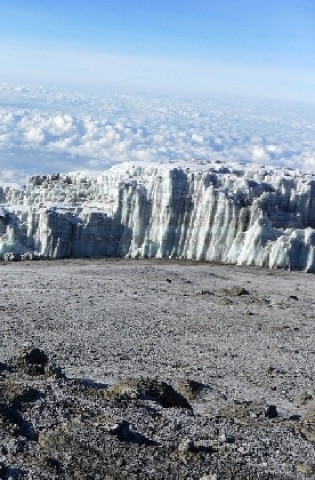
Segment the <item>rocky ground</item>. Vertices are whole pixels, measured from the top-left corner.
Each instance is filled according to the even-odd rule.
[[[181,479],[213,480],[238,479],[296,479],[315,478],[315,464],[314,309],[314,275],[297,272],[269,271],[256,268],[221,266],[188,262],[102,259],[1,263],[0,317],[1,321],[0,380],[0,479]]]

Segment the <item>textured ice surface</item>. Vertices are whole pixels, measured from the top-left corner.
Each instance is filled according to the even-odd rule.
[[[245,265],[257,265],[272,268],[300,269],[311,272],[315,272],[315,176],[295,170],[233,164],[193,162],[189,165],[163,164],[152,164],[134,165],[127,163],[113,167],[96,178],[89,178],[79,173],[46,177],[32,177],[27,184],[18,188],[14,186],[0,186],[0,253],[2,258],[33,258],[88,257],[92,256],[167,257],[182,258]]]

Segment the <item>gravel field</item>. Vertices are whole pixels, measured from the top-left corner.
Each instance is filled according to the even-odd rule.
[[[0,263],[1,279],[0,316],[1,320],[0,391],[0,479],[177,479],[215,480],[236,479],[296,479],[315,478],[315,398],[314,375],[315,348],[314,337],[314,275],[297,272],[273,271],[250,267],[226,266],[180,261],[105,259]]]

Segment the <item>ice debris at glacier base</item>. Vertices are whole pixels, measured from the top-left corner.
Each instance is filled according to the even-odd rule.
[[[126,163],[111,168],[96,178],[89,178],[79,173],[65,175],[35,176],[24,186],[0,186],[0,256],[5,259],[115,256],[139,257],[176,258],[210,261],[232,264],[261,266],[315,272],[315,176],[295,170],[259,167],[251,165],[225,164],[218,162],[200,164],[196,162],[187,167],[171,164],[146,164],[134,165]]]

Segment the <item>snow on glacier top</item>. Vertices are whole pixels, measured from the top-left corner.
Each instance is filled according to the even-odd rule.
[[[124,162],[113,166],[102,172],[88,170],[72,171],[62,174],[42,176],[38,175],[29,178],[26,184],[21,184],[6,182],[0,182],[1,189],[18,190],[24,190],[28,188],[27,185],[41,183],[50,183],[50,189],[54,184],[56,189],[59,189],[64,182],[68,183],[81,185],[83,189],[88,185],[100,185],[104,182],[104,178],[115,177],[117,186],[121,184],[129,185],[139,188],[140,185],[145,185],[153,175],[164,175],[168,172],[176,170],[181,170],[189,174],[197,174],[212,173],[224,177],[232,178],[241,180],[254,179],[259,182],[263,181],[273,183],[282,178],[287,179],[299,179],[301,184],[306,183],[315,178],[315,173],[304,172],[299,169],[287,168],[268,165],[254,165],[250,163],[224,162],[217,160],[213,161],[197,160],[190,161],[150,162],[143,161],[134,163],[132,162]],[[51,206],[65,203],[47,200],[44,204]]]

